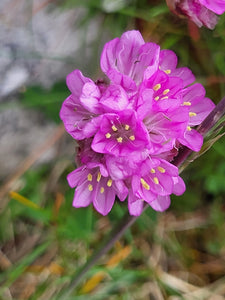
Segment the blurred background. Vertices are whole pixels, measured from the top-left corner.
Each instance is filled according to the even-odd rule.
[[[65,81],[66,75],[74,69],[81,69],[84,75],[94,79],[101,78],[102,74],[99,66],[100,56],[104,43],[130,29],[139,29],[147,41],[159,43],[162,49],[173,49],[179,57],[179,66],[188,66],[196,76],[197,80],[205,86],[208,95],[216,104],[225,94],[225,15],[221,17],[214,31],[198,27],[184,19],[180,19],[170,12],[164,0],[32,0],[1,0],[0,9],[0,199],[0,299],[43,300],[53,299],[70,282],[72,274],[84,264],[110,230],[123,216],[127,209],[127,203],[116,203],[108,216],[103,217],[90,207],[82,209],[72,208],[73,192],[67,185],[66,176],[74,167],[75,142],[65,131],[59,118],[59,112],[62,102],[69,94]],[[188,188],[183,196],[173,197],[171,206],[165,213],[157,213],[150,208],[144,212],[124,236],[87,274],[71,298],[81,300],[89,298],[94,299],[126,300],[197,299],[225,300],[225,140],[223,137],[213,145],[209,151],[189,166],[182,174]]]

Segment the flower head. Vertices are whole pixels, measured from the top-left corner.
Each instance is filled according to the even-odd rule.
[[[174,52],[167,50],[160,50],[159,44],[145,43],[139,31],[129,31],[105,45],[101,58],[101,66],[103,71],[109,79],[109,84],[99,80],[95,83],[91,79],[84,77],[78,69],[67,76],[67,84],[72,94],[64,102],[60,112],[60,116],[69,134],[77,140],[78,146],[76,161],[78,168],[68,175],[68,181],[72,189],[76,187],[73,204],[76,207],[83,207],[92,204],[99,213],[106,215],[111,210],[116,196],[122,202],[128,196],[128,207],[130,214],[138,216],[141,212],[145,201],[155,210],[162,211],[169,207],[171,194],[181,195],[185,190],[185,185],[178,173],[178,169],[170,163],[183,145],[195,151],[199,151],[202,145],[203,138],[193,127],[200,124],[214,107],[213,101],[205,97],[205,91],[202,85],[194,82],[195,78],[191,71],[185,67],[177,68],[177,58]]]
[[[225,4],[224,0],[166,0],[167,4],[171,11],[180,16],[185,16],[191,20],[193,22],[199,27],[205,26],[209,28],[210,29],[214,29],[214,28],[217,23],[218,19],[217,15],[222,15],[225,11]]]

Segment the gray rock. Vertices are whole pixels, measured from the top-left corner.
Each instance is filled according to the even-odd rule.
[[[24,110],[18,105],[17,92],[21,87],[31,85],[40,85],[46,88],[50,87],[56,82],[60,80],[65,80],[66,75],[74,69],[79,67],[83,70],[90,70],[91,61],[93,52],[91,46],[93,42],[97,37],[100,24],[99,19],[92,19],[85,28],[78,26],[80,22],[86,13],[86,9],[76,8],[68,10],[63,10],[49,1],[48,6],[44,0],[35,0],[31,1],[23,0],[18,1],[12,0],[0,0],[0,76],[1,80],[0,91],[0,179],[4,179],[8,175],[13,172],[15,167],[25,158],[38,146],[46,140],[56,126],[53,122],[46,120],[43,115],[33,110]],[[38,161],[48,161],[54,158],[55,149],[53,148]],[[72,138],[70,148],[73,143]],[[86,76],[90,75],[86,72]]]

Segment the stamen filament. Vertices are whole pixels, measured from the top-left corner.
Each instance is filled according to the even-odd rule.
[[[158,166],[157,169],[158,169],[160,173],[165,173],[166,170],[162,167]]]
[[[142,185],[146,190],[150,190],[150,187],[148,183],[142,178],[140,180]]]
[[[88,190],[91,191],[93,191],[93,187],[90,183],[88,186]]]
[[[159,184],[159,181],[157,177],[154,177],[153,180],[155,184]]]
[[[99,182],[101,178],[101,173],[99,171],[97,177],[97,182]]]
[[[161,84],[156,84],[153,88],[154,91],[157,91],[161,88]]]
[[[163,95],[167,95],[165,94],[169,93],[170,89],[166,89],[163,91]]]
[[[111,134],[110,133],[106,133],[105,136],[108,140],[111,136]]]
[[[109,179],[107,182],[107,186],[110,187],[112,186],[112,181],[113,183],[112,179]]]
[[[184,104],[182,105],[187,106],[191,106],[191,102],[187,101],[186,101],[182,103]]]
[[[91,183],[92,179],[92,174],[89,173],[87,177],[88,181],[90,181]]]
[[[117,138],[118,143],[122,143],[123,139],[124,138],[121,137]]]
[[[116,132],[118,130],[116,126],[114,125],[111,127],[114,132]]]

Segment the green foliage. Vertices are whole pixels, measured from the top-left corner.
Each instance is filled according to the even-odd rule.
[[[84,208],[79,209],[71,208],[73,196],[71,192],[66,195],[66,202],[60,211],[58,218],[57,225],[58,230],[57,231],[58,237],[61,239],[67,239],[76,240],[81,239],[85,241],[89,241],[93,231],[93,219],[95,219],[93,215],[93,211],[92,207]]]
[[[43,88],[38,86],[28,87],[26,91],[24,93],[21,98],[22,104],[27,108],[37,109],[43,112],[46,116],[47,117],[58,123],[60,121],[59,116],[59,112],[62,102],[62,100],[66,98],[69,94],[68,88],[66,86],[65,82],[61,82],[54,84],[50,91]]]

